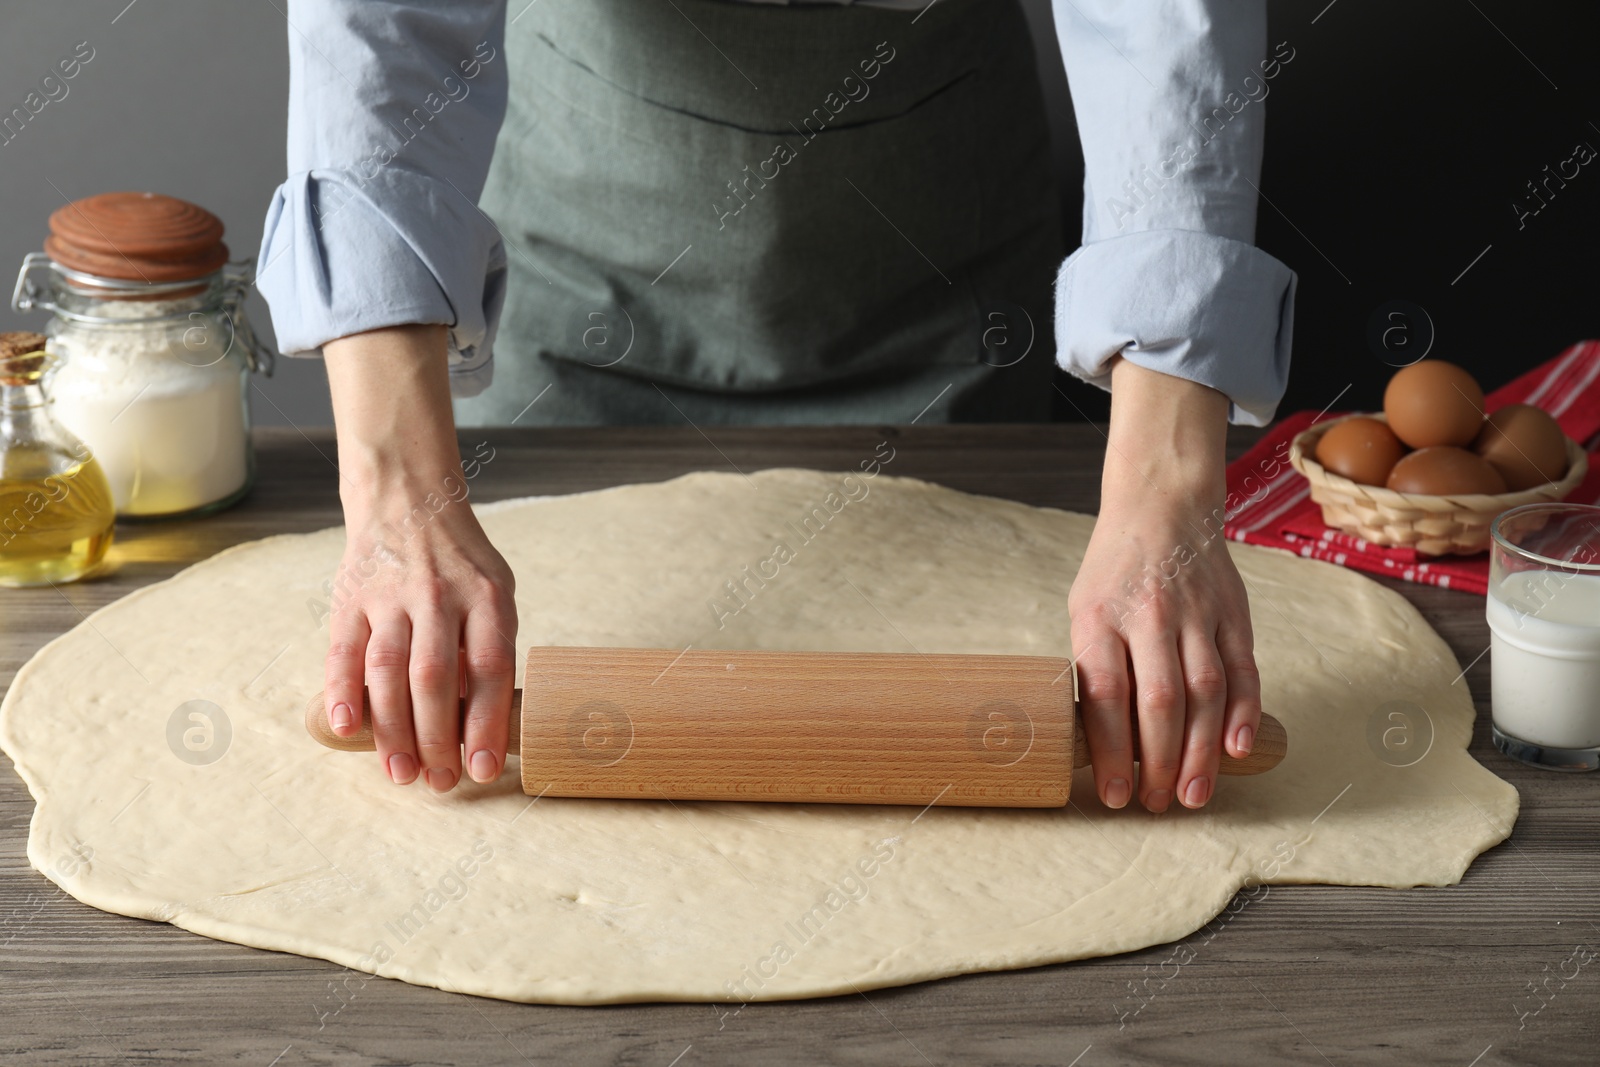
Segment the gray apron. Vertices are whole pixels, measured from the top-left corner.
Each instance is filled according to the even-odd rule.
[[[482,203],[505,237],[510,275],[489,390],[455,404],[462,425],[742,424],[1047,420],[1054,359],[1051,289],[1060,258],[1058,208],[1032,44],[1017,0],[942,0],[920,14],[871,7],[787,6],[696,0],[538,0],[508,26],[506,48],[513,90]]]

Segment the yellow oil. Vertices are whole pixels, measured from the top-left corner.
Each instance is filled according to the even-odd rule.
[[[47,451],[13,448],[4,455],[4,474],[0,476],[0,586],[22,587],[72,581],[87,574],[101,562],[112,541],[115,517],[113,500],[106,476],[92,457],[59,470],[61,460]]]

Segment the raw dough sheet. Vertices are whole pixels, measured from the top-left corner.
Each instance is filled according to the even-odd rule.
[[[1249,587],[1265,707],[1287,724],[1291,752],[1280,768],[1257,778],[1224,778],[1204,811],[1105,811],[1083,772],[1067,809],[1025,811],[535,800],[520,793],[514,767],[492,786],[465,785],[445,797],[388,784],[373,757],[321,750],[301,726],[303,701],[322,687],[327,582],[342,554],[338,528],[240,545],[106,607],[41,650],[19,673],[0,709],[0,739],[36,798],[28,858],[78,900],[109,911],[172,923],[210,937],[311,956],[409,982],[511,1000],[585,1004],[645,1000],[760,1000],[840,994],[966,972],[1023,967],[1127,951],[1188,936],[1251,882],[1404,886],[1454,884],[1476,855],[1509,836],[1518,810],[1517,792],[1466,755],[1475,711],[1450,650],[1403,598],[1348,570],[1264,549],[1229,545]],[[477,510],[517,575],[521,649],[536,644],[1070,655],[1066,601],[1093,519],[889,477],[774,469],[751,475],[710,473],[568,497],[504,501]],[[781,540],[790,556],[735,615],[715,611],[727,583],[771,558]]]

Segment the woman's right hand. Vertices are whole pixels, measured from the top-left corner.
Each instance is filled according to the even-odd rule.
[[[470,507],[450,409],[443,326],[407,326],[354,335],[324,345],[339,441],[340,492],[346,518],[346,549],[334,582],[325,685],[330,726],[337,735],[350,736],[361,726],[362,686],[368,688],[380,763],[391,780],[404,786],[420,776],[438,793],[454,788],[464,768],[476,782],[493,781],[504,767],[515,670],[516,613],[512,570],[488,540]]]
[[[1225,463],[1228,398],[1212,388],[1117,359],[1112,368],[1113,393],[1099,515],[1068,601],[1084,722],[1098,792],[1108,808],[1121,808],[1136,794],[1146,809],[1160,814],[1175,800],[1189,808],[1201,808],[1214,796],[1221,754],[1243,759],[1251,750],[1262,712],[1247,590],[1222,537],[1226,498]],[[1137,724],[1139,751],[1132,748],[1132,724]]]

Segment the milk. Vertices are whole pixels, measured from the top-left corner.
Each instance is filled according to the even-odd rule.
[[[1550,748],[1585,749],[1600,746],[1600,578],[1543,569],[1510,573],[1489,590],[1486,613],[1491,633],[1492,719],[1498,730],[1518,740]]]

